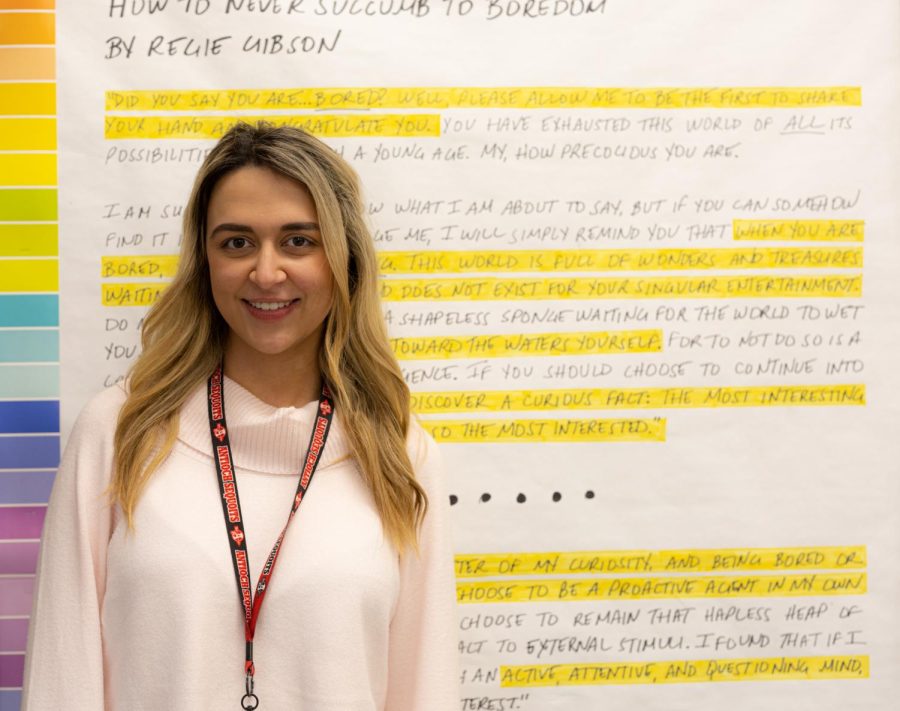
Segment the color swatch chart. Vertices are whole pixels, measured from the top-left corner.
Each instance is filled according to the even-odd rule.
[[[17,711],[20,705],[25,650],[35,568],[44,514],[59,457],[59,370],[57,175],[55,36],[55,0],[0,0],[0,711]]]

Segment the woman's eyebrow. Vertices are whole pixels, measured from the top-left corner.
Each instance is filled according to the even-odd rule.
[[[311,231],[319,231],[319,225],[314,222],[295,222],[282,225],[282,231],[300,230]]]
[[[223,223],[216,226],[209,234],[210,238],[221,232],[239,232],[254,233],[251,226],[233,223]],[[312,222],[293,222],[281,225],[281,231],[320,231],[318,223]]]
[[[209,233],[209,237],[212,237],[220,232],[254,232],[250,226],[233,223],[223,223],[218,225]]]
[[[254,233],[253,228],[249,226],[235,223],[223,223],[216,226],[209,234],[210,239],[220,232],[235,232]],[[281,225],[281,231],[320,231],[318,223],[312,222],[294,222]]]

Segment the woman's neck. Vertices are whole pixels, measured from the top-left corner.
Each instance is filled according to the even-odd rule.
[[[292,352],[273,355],[263,355],[254,351],[249,351],[229,340],[225,354],[225,375],[264,402],[275,407],[299,407],[319,398],[322,386],[318,360],[314,355],[303,358]]]

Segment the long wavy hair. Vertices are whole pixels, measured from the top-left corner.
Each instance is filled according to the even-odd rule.
[[[207,207],[218,180],[243,166],[263,166],[300,183],[308,189],[316,206],[325,254],[333,276],[333,303],[326,321],[319,358],[322,375],[332,390],[352,453],[372,493],[387,537],[400,549],[416,546],[416,534],[427,507],[427,497],[415,478],[405,443],[410,422],[410,394],[388,341],[378,294],[378,270],[373,241],[366,223],[358,179],[352,168],[331,148],[300,129],[263,123],[252,125],[240,122],[226,133],[208,155],[198,173],[184,215],[182,248],[176,276],[147,314],[142,328],[142,352],[129,372],[126,400],[119,414],[114,441],[114,469],[109,496],[121,506],[130,530],[134,529],[133,511],[149,478],[169,454],[178,434],[180,408],[199,384],[205,381],[221,361],[229,329],[213,302],[206,251]]]

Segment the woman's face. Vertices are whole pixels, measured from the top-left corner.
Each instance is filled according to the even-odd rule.
[[[207,211],[206,250],[214,302],[230,330],[227,352],[229,356],[317,358],[324,322],[332,304],[332,274],[324,252],[315,203],[305,186],[266,167],[246,166],[229,173],[219,180],[212,192]]]

